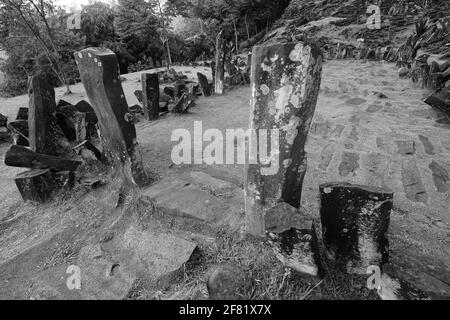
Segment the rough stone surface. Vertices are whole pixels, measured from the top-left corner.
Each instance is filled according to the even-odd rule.
[[[185,178],[167,178],[150,187],[143,191],[143,195],[154,203],[157,207],[162,209],[166,213],[174,216],[188,218],[199,223],[206,223],[219,226],[225,225],[234,230],[238,230],[242,218],[241,213],[244,207],[242,190],[236,186],[229,188],[229,184],[223,181],[214,186],[210,186],[214,178],[203,175],[199,176],[195,176],[191,179]],[[224,186],[225,188],[219,187]]]
[[[387,238],[394,195],[391,191],[387,189],[356,185],[352,185],[348,183],[329,183],[320,185],[322,231],[328,257],[344,264],[347,273],[366,274],[367,268],[372,265],[381,266],[389,261],[389,246]]]
[[[241,300],[240,291],[242,290],[244,282],[244,276],[241,269],[235,265],[229,264],[223,264],[217,265],[210,268],[207,272],[207,287],[210,300],[222,301],[229,300]]]
[[[148,120],[155,120],[159,118],[159,102],[160,98],[159,93],[160,95],[159,84],[159,78],[157,74],[149,74],[145,73],[141,75],[142,91],[142,101],[144,112],[145,118]]]
[[[415,159],[408,159],[403,162],[402,167],[402,179],[405,193],[407,198],[414,202],[421,202],[427,204],[429,196],[425,188]]]
[[[270,136],[267,131],[273,129],[279,129],[279,143],[267,143],[268,150],[262,150],[264,145],[255,137],[250,137],[249,149],[256,148],[259,144],[259,152],[257,157],[251,149],[247,158],[246,173],[246,232],[255,235],[264,236],[264,212],[281,200],[299,209],[303,181],[306,171],[307,160],[304,148],[316,106],[321,81],[322,61],[322,55],[320,51],[315,45],[307,43],[291,43],[281,45],[254,47],[252,57],[252,68],[251,84],[252,90],[250,114],[250,128],[256,130],[256,135],[267,133],[267,142]]]
[[[81,78],[87,94],[98,117],[103,139],[111,161],[114,165],[121,176],[126,180],[133,184],[144,185],[148,182],[148,176],[140,158],[136,136],[136,130],[133,122],[131,122],[127,116],[128,112],[128,106],[120,79],[120,71],[116,56],[112,51],[102,48],[89,48],[74,54],[80,72]]]
[[[320,262],[319,250],[316,233],[312,222],[307,223],[303,223],[303,227],[300,229],[293,228],[289,230],[276,234],[277,233],[269,233],[269,242],[277,258],[286,266],[302,274],[315,277],[322,276],[322,268]]]
[[[80,268],[81,272],[81,289],[80,294],[84,299],[91,300],[120,300],[125,299],[131,289],[136,278],[133,274],[126,272],[121,264],[114,259],[111,259],[106,253],[102,251],[101,246],[97,244],[84,247],[80,252],[78,257],[77,264]]]
[[[175,277],[180,275],[180,271],[182,271],[184,264],[189,261],[197,246],[195,243],[164,233],[158,234],[138,230],[134,227],[130,227],[125,233],[121,242],[121,249],[124,261],[123,262],[129,272],[148,281],[150,287],[160,288],[164,288],[171,284]]]
[[[54,88],[50,86],[42,75],[38,74],[30,80],[28,91],[29,99],[29,143],[32,150],[39,153],[51,155],[57,155],[58,147],[56,134],[55,130],[56,126],[56,120],[52,117],[56,110],[55,93]]]

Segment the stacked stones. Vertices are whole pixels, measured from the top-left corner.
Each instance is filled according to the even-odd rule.
[[[7,124],[13,134],[16,145],[12,146],[5,156],[5,165],[31,169],[17,175],[15,181],[23,199],[27,201],[46,202],[58,191],[73,187],[75,180],[75,172],[82,162],[64,158],[60,155],[69,153],[68,146],[72,142],[76,144],[86,139],[86,119],[92,116],[87,109],[81,110],[64,102],[56,105],[54,88],[48,84],[44,75],[39,74],[32,78],[29,84],[29,109],[21,108],[18,113],[17,120]]]
[[[9,133],[7,127],[7,117],[1,114],[0,115],[0,143],[7,141],[9,138]]]
[[[142,90],[136,90],[134,93],[138,100],[143,106],[142,110],[136,106],[135,110],[129,110],[130,112],[144,116],[145,119],[150,121],[159,119],[160,116],[169,112],[169,108],[172,102],[171,113],[187,113],[195,104],[195,100],[199,94],[200,86],[192,82],[187,80],[187,76],[180,72],[177,73],[173,68],[167,71],[150,74],[144,72],[141,76]],[[160,83],[169,84],[174,84],[165,86],[163,90],[160,90]]]

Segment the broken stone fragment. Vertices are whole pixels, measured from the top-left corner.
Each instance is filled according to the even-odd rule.
[[[323,273],[320,261],[319,250],[316,233],[312,222],[305,221],[301,229],[294,228],[280,233],[268,233],[268,240],[277,258],[286,266],[293,269],[301,274],[316,277],[322,277]]]
[[[393,192],[385,188],[379,188],[343,183],[329,183],[320,185],[321,205],[320,210],[324,243],[326,247],[328,258],[335,260],[344,266],[348,273],[365,275],[369,266],[381,266],[389,261],[389,246],[387,238],[391,212],[393,205]]]
[[[54,183],[54,179],[49,169],[39,169],[37,170],[31,170],[21,173],[16,176],[15,181],[17,187],[24,201],[29,201],[41,203],[45,203],[47,201],[51,198],[53,192],[58,189],[58,186]]]
[[[142,279],[145,279],[149,289],[154,289],[158,290],[166,288],[172,284],[175,278],[181,275],[185,264],[190,260],[197,246],[195,243],[183,239],[169,234],[162,233],[158,234],[147,231],[140,231],[134,227],[130,227],[125,233],[119,245],[119,253],[118,258],[126,271]]]
[[[207,271],[207,287],[210,300],[239,300],[243,297],[240,294],[243,288],[244,284],[244,276],[242,270],[238,266],[227,263],[223,263],[212,267]]]
[[[17,115],[16,120],[20,121],[21,120],[28,120],[28,115],[29,109],[26,107],[21,107],[18,112]]]
[[[2,114],[0,112],[0,127],[6,127],[8,118]]]
[[[134,93],[135,96],[139,102],[140,103],[142,104],[143,100],[143,91],[141,90],[135,90]]]
[[[8,123],[8,128],[11,132],[13,137],[13,144],[17,145],[22,146],[28,147],[29,145],[28,135],[29,135],[28,121],[26,120],[21,120],[19,121],[15,121]]]
[[[278,204],[272,208],[267,211],[265,215],[265,224],[266,232],[273,233],[281,233],[289,230],[292,228],[302,229],[305,225],[305,221],[308,220],[301,212],[300,210],[288,204],[283,202]]]
[[[194,96],[187,93],[183,93],[183,94],[172,109],[172,113],[187,113],[191,107],[193,107],[195,103],[195,98]]]
[[[197,74],[198,80],[204,96],[206,97],[211,96],[212,87],[211,86],[208,81],[207,77],[203,74],[199,72]]]
[[[98,243],[97,245],[90,245],[82,248],[78,256],[77,265],[80,269],[81,273],[81,287],[80,294],[84,299],[93,300],[121,300],[125,299],[131,290],[136,279],[134,275],[126,271],[120,263],[102,251],[101,247]]]

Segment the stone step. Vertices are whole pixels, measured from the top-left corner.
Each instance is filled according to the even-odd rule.
[[[207,174],[202,172],[192,172],[189,176],[177,177],[170,177],[162,180],[147,189],[143,190],[143,196],[146,201],[154,203],[158,209],[160,209],[167,214],[184,218],[190,218],[196,220],[201,223],[207,223],[216,226],[228,225],[231,229],[236,230],[242,220],[244,212],[244,198],[242,189],[226,181],[220,179],[214,178]]]

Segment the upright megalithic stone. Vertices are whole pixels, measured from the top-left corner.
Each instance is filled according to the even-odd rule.
[[[56,130],[57,124],[53,115],[56,111],[55,91],[53,87],[49,84],[44,75],[38,74],[30,79],[28,90],[29,98],[29,113],[28,117],[29,127],[29,143],[32,150],[38,153],[53,155],[57,155],[58,145],[58,140]]]
[[[389,244],[386,236],[388,231],[394,195],[392,191],[388,189],[342,183],[329,183],[320,185],[321,207],[320,211],[321,217],[323,238],[327,251],[327,256],[345,268],[348,273],[365,275],[369,267],[374,266],[380,267],[389,261]]]
[[[211,96],[211,87],[206,76],[203,74],[199,72],[197,74],[198,80],[204,96],[207,97]]]
[[[159,117],[159,100],[160,96],[159,85],[159,79],[158,74],[151,74],[145,73],[141,75],[142,89],[142,101],[145,118],[148,120],[157,120]]]
[[[250,124],[251,134],[246,167],[246,232],[258,236],[264,236],[265,231],[264,222],[265,212],[279,202],[285,202],[298,209],[300,205],[302,186],[307,166],[306,153],[304,149],[305,144],[315,110],[320,86],[323,58],[322,54],[318,46],[308,43],[288,43],[275,45],[254,47],[252,55],[251,78],[252,95],[251,99]],[[261,138],[271,130],[271,141],[275,135],[279,135],[279,147],[272,141],[270,149],[274,149],[268,157],[264,156],[269,153],[264,147]],[[258,153],[254,152],[259,144]]]
[[[224,93],[224,81],[225,67],[226,47],[225,40],[222,36],[223,32],[222,30],[217,36],[216,41],[216,53],[215,70],[215,74],[214,79],[215,83],[214,87],[215,89],[215,93],[221,95]]]
[[[140,157],[136,136],[136,130],[133,122],[128,120],[134,118],[129,116],[128,111],[128,106],[120,79],[120,70],[116,56],[111,50],[103,48],[89,48],[75,53],[75,57],[80,73],[82,81],[89,99],[97,115],[103,141],[107,156],[117,172],[122,175],[125,181],[138,184],[143,185],[147,182],[148,178]]]

